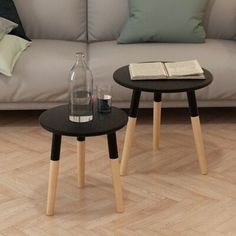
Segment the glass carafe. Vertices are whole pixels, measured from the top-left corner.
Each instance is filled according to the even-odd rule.
[[[92,120],[93,118],[93,103],[92,99],[93,87],[93,77],[91,72],[87,65],[84,54],[82,53],[76,53],[76,62],[72,68],[70,72],[69,81],[69,119],[70,121],[79,123],[88,122]]]

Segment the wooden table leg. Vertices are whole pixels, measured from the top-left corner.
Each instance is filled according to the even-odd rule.
[[[133,142],[134,135],[136,124],[136,122],[137,118],[131,117],[129,117],[126,131],[124,144],[122,156],[121,160],[120,175],[124,176],[125,175],[127,174],[128,161],[131,154],[131,149]]]
[[[161,119],[161,94],[159,93],[154,93],[154,97],[153,112],[153,151],[155,151],[159,150],[160,139],[160,135]]]
[[[79,188],[83,188],[85,185],[85,138],[83,137],[78,137],[77,140],[77,159],[78,179],[78,184]]]
[[[48,193],[47,202],[47,207],[46,214],[49,216],[55,215],[54,214],[55,203],[57,186],[57,181],[59,169],[60,152],[61,142],[61,136],[59,135],[53,134],[52,144],[51,153],[51,157],[49,175]]]
[[[141,91],[138,91],[134,90],[133,92],[130,109],[128,122],[127,127],[124,144],[122,156],[121,161],[120,175],[126,175],[127,173],[128,160],[131,154],[131,148],[132,146],[135,129],[137,117],[138,109],[141,93]]]
[[[207,173],[207,159],[206,161],[204,146],[202,136],[201,128],[197,105],[195,93],[196,92],[192,91],[187,93],[188,97],[189,106],[190,110],[191,118],[192,125],[194,137],[196,149],[199,163],[201,174],[206,175]]]
[[[109,151],[109,154],[111,162],[112,177],[113,181],[113,185],[115,196],[116,206],[116,210],[119,214],[120,213],[124,212],[123,195],[121,183],[121,178],[119,172],[120,165],[119,167],[118,152],[117,147],[116,134],[114,133],[112,133],[107,135]]]

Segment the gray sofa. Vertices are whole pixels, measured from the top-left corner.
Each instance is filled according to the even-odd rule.
[[[16,6],[26,32],[32,40],[32,44],[22,55],[16,65],[12,77],[8,78],[0,75],[0,109],[43,109],[67,102],[68,73],[75,60],[75,53],[80,51],[85,53],[90,67],[93,73],[95,83],[105,82],[114,84],[113,95],[114,103],[121,107],[128,107],[130,99],[131,91],[113,83],[112,74],[117,68],[131,62],[161,60],[177,60],[198,59],[203,67],[207,68],[214,74],[214,83],[210,86],[197,92],[199,106],[236,106],[236,43],[235,39],[236,31],[236,0],[210,0],[204,23],[207,33],[206,44],[163,44],[155,43],[124,45],[117,44],[116,40],[122,28],[128,17],[128,0],[52,0],[48,1],[36,0],[15,0]],[[186,106],[185,94],[171,94],[164,96],[165,106]],[[141,107],[148,107],[152,105],[152,95],[143,93]]]

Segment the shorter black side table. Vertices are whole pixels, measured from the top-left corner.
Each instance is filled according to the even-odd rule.
[[[69,120],[69,112],[68,105],[62,105],[48,110],[42,113],[40,117],[40,122],[41,126],[53,134],[52,141],[50,166],[49,175],[48,197],[47,200],[47,215],[53,215],[54,213],[56,195],[57,181],[59,166],[61,142],[61,135],[77,137],[78,156],[78,160],[77,164],[78,168],[78,185],[83,189],[85,181],[85,138],[88,137],[102,135],[106,134],[107,136],[109,152],[109,156],[111,161],[112,177],[116,203],[116,210],[120,213],[124,211],[123,202],[123,197],[120,177],[119,170],[118,151],[117,149],[116,132],[127,124],[127,116],[125,112],[117,108],[112,107],[111,112],[102,114],[95,111],[94,116],[92,121],[85,123],[74,123]]]
[[[122,157],[120,174],[124,176],[127,172],[128,160],[130,156],[133,139],[136,123],[140,98],[142,91],[154,93],[154,100],[153,123],[153,150],[156,151],[159,147],[160,134],[161,116],[161,109],[162,93],[171,93],[186,92],[188,100],[191,119],[195,142],[201,174],[207,174],[207,160],[206,162],[204,147],[202,139],[201,129],[196,98],[195,95],[195,90],[197,90],[207,86],[213,81],[213,76],[208,70],[204,69],[204,72],[206,79],[202,80],[191,79],[185,80],[181,79],[155,80],[143,80],[137,81],[131,80],[128,66],[124,66],[115,71],[113,75],[114,80],[119,84],[125,87],[133,90],[129,114],[129,116]]]

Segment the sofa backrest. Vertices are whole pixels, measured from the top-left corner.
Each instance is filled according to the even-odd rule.
[[[128,4],[129,0],[88,0],[88,40],[91,42],[96,41],[113,40],[117,39],[121,31],[123,26],[127,20],[129,15],[129,11]],[[204,21],[204,25],[207,33],[207,37],[210,38],[233,39],[236,34],[236,0],[209,0],[208,6]]]
[[[207,31],[207,36],[210,38],[232,39],[236,36],[236,0],[210,0],[208,6],[207,10],[204,24]]]
[[[87,39],[86,26],[86,0],[14,0],[17,10],[27,35],[31,38],[36,38],[68,40],[75,40],[84,41]]]
[[[123,26],[127,20],[129,16],[129,7],[128,0],[88,0],[88,37],[89,41],[95,41],[112,40],[117,39],[120,33]]]

